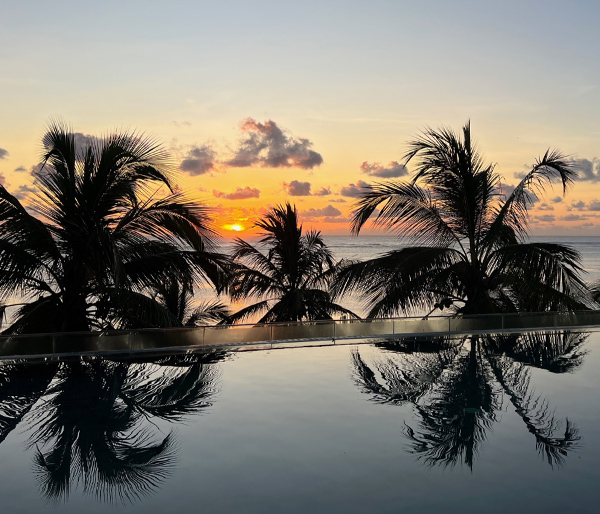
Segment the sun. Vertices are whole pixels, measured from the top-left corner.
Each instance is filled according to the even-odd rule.
[[[229,230],[239,232],[243,231],[244,229],[244,227],[242,225],[238,224],[230,224],[223,227],[227,230]]]

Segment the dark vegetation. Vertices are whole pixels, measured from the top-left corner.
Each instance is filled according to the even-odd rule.
[[[66,125],[52,123],[43,139],[42,162],[34,178],[37,191],[25,206],[0,185],[0,298],[6,302],[18,299],[4,334],[190,326],[248,321],[273,322],[330,319],[336,316],[358,317],[337,301],[348,292],[361,294],[370,318],[439,310],[458,315],[500,312],[578,310],[594,306],[593,298],[581,277],[580,255],[571,247],[527,241],[527,213],[533,197],[555,182],[564,190],[573,182],[574,172],[562,154],[548,150],[513,190],[503,187],[493,165],[485,163],[474,145],[468,123],[459,136],[449,129],[427,130],[409,145],[406,162],[415,164],[415,173],[409,181],[380,183],[370,186],[357,203],[351,229],[358,235],[368,220],[399,235],[399,249],[363,262],[336,262],[318,231],[303,232],[296,209],[289,204],[273,207],[256,225],[262,237],[256,246],[237,238],[232,256],[219,253],[209,209],[178,190],[164,150],[152,140],[137,133],[117,133],[80,145]],[[221,297],[199,305],[194,302],[194,286],[208,283],[217,295],[228,294],[233,301],[255,301],[232,314]]]
[[[510,312],[566,311],[587,308],[592,304],[589,292],[581,278],[580,255],[572,248],[558,244],[528,242],[527,237],[528,209],[535,195],[543,192],[545,187],[556,181],[565,192],[576,174],[561,153],[548,150],[509,194],[505,193],[493,165],[485,163],[473,143],[469,123],[459,136],[448,129],[428,130],[409,145],[406,162],[415,162],[415,175],[409,182],[391,182],[372,185],[359,201],[353,217],[352,230],[357,234],[378,208],[374,224],[396,232],[405,246],[376,258],[344,267],[337,278],[335,290],[338,295],[352,290],[360,292],[369,307],[369,317],[387,316],[423,309],[446,310],[459,314]]]

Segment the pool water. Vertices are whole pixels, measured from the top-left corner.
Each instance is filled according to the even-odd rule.
[[[308,348],[127,358],[82,357],[58,362],[0,362],[0,491],[4,512],[140,512],[275,513],[498,512],[597,512],[600,495],[600,332],[569,332],[394,341]]]

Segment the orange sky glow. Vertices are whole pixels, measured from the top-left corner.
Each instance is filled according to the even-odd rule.
[[[0,3],[0,70],[0,98],[3,103],[0,131],[0,182],[26,204],[36,187],[31,172],[39,162],[43,130],[50,120],[63,119],[81,139],[116,130],[136,130],[156,138],[170,154],[179,187],[211,209],[214,228],[227,237],[254,233],[253,224],[271,207],[289,202],[297,207],[305,229],[319,229],[325,234],[349,235],[352,210],[364,184],[409,179],[413,169],[403,167],[407,144],[426,127],[448,126],[458,132],[468,119],[485,162],[494,163],[506,186],[514,185],[548,147],[566,153],[578,170],[578,180],[565,196],[555,187],[531,207],[529,231],[535,235],[600,235],[600,69],[600,38],[595,22],[600,14],[600,7],[592,3],[506,1],[499,3],[433,0],[429,2],[322,2],[294,3],[246,2],[191,3],[130,0],[125,4],[109,1],[74,11],[67,2],[34,2],[35,9],[13,1]],[[48,55],[67,55],[73,65],[55,66]],[[365,226],[364,233],[383,233]],[[530,30],[542,22],[544,31]]]

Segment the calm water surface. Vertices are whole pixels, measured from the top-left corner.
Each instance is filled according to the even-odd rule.
[[[389,235],[331,236],[325,236],[324,239],[336,259],[344,259],[366,260],[374,258],[391,251],[399,249],[400,245],[398,238]],[[533,236],[530,241],[558,243],[570,246],[580,252],[583,272],[581,277],[590,284],[600,280],[600,237],[596,236]],[[342,305],[361,316],[365,316],[369,310],[356,295],[347,294],[339,301]],[[198,299],[209,300],[214,298],[214,291],[206,285],[199,284],[198,289]],[[233,245],[232,240],[224,240],[223,252],[231,252]],[[231,304],[234,311],[235,311],[253,302],[250,301],[241,301],[236,304]],[[258,238],[245,238],[254,245],[258,242]],[[416,312],[412,314],[425,314]]]
[[[472,348],[472,338],[448,340],[368,344],[156,358],[137,361],[96,358],[34,365],[0,362],[0,488],[4,512],[139,512],[276,513],[495,512],[597,512],[600,450],[600,333],[557,332],[522,336],[480,337]]]

